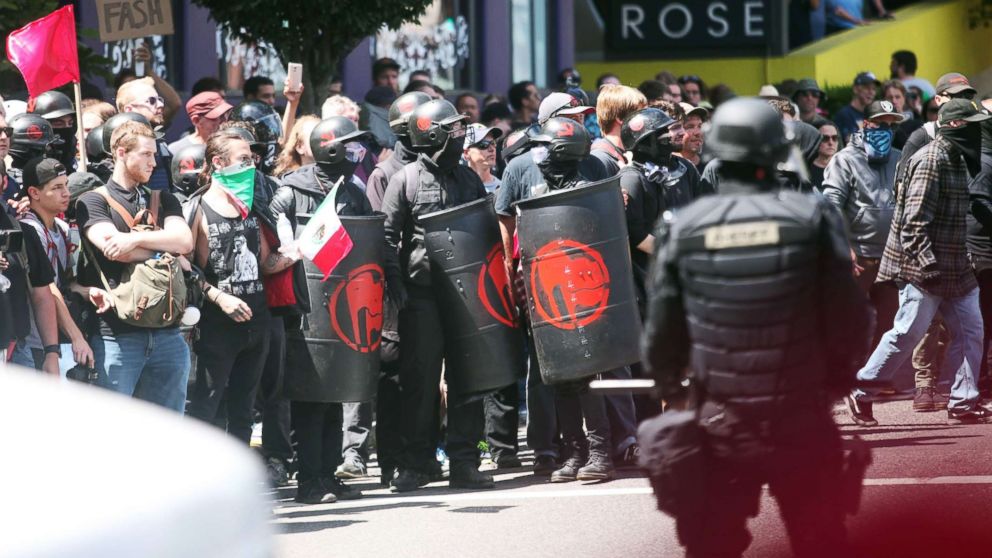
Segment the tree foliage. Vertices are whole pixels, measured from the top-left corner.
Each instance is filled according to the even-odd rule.
[[[13,31],[58,9],[60,5],[59,0],[0,0],[0,35],[5,46],[7,36]],[[92,76],[97,75],[110,79],[109,60],[95,52],[80,41],[78,47],[80,70],[83,76]],[[23,91],[27,89],[19,71],[4,57],[0,63],[0,90],[6,92]],[[77,39],[94,36],[97,31],[77,28]]]
[[[300,62],[304,64],[305,108],[313,107],[320,94],[317,90],[334,74],[341,59],[366,37],[375,33],[384,26],[394,30],[406,22],[414,21],[422,15],[433,0],[243,0],[235,2],[230,0],[193,0],[194,3],[209,9],[214,19],[240,39],[248,43],[266,42],[274,48],[283,63]]]

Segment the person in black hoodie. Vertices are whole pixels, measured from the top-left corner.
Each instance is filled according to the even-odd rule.
[[[371,215],[373,211],[364,193],[353,179],[354,172],[365,153],[361,142],[368,139],[368,132],[359,131],[352,121],[343,117],[331,117],[320,122],[310,135],[310,147],[316,162],[284,176],[282,186],[276,191],[271,204],[272,212],[278,217],[283,214],[295,226],[299,226],[297,220],[301,215],[314,213],[337,182],[341,182],[335,198],[337,214],[341,216],[356,216]],[[342,483],[334,474],[341,461],[343,410],[341,403],[297,401],[291,401],[291,414],[297,441],[298,473],[297,502],[315,504],[362,497],[359,491]],[[302,316],[285,316],[287,341],[303,338]],[[293,359],[310,357],[297,351],[288,351],[287,356],[287,382],[294,381],[289,371],[304,365],[295,365]]]
[[[435,444],[432,436],[439,399],[439,385],[444,357],[444,330],[441,318],[442,309],[432,283],[430,266],[424,243],[424,230],[417,218],[444,209],[456,207],[485,197],[486,191],[478,175],[460,162],[463,150],[467,116],[458,114],[452,103],[442,100],[432,100],[416,108],[408,119],[411,146],[421,151],[416,162],[407,165],[390,180],[382,205],[385,216],[387,290],[399,309],[399,332],[403,342],[400,348],[400,379],[402,390],[402,429],[404,446],[398,475],[391,481],[391,489],[399,492],[412,491],[428,483],[435,468]],[[467,401],[448,400],[447,452],[451,461],[449,485],[454,488],[493,488],[493,476],[478,471],[479,453],[476,446],[485,433],[482,398],[472,398]],[[459,373],[449,368],[445,372],[450,375]]]
[[[979,301],[984,326],[983,355],[979,376],[979,390],[983,397],[989,397],[992,387],[989,375],[992,358],[992,119],[982,123],[982,145],[980,153],[981,169],[977,175],[973,176],[969,184],[970,210],[968,217],[968,233],[967,240],[968,252],[976,273],[979,287]],[[981,103],[987,112],[992,106],[992,100],[986,100]]]

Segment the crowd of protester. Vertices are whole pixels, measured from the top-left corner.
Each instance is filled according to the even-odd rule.
[[[395,205],[405,165],[430,164],[494,197],[511,282],[520,272],[515,265],[513,202],[619,174],[625,202],[635,281],[642,310],[657,218],[720,188],[720,161],[706,157],[706,124],[714,108],[739,94],[760,96],[778,111],[795,142],[796,156],[778,171],[782,187],[825,196],[841,213],[850,233],[853,272],[876,308],[876,351],[859,375],[865,380],[888,379],[911,354],[916,373],[915,411],[947,410],[953,421],[986,417],[978,392],[987,395],[992,305],[992,199],[990,126],[978,121],[992,106],[960,73],[946,73],[933,85],[915,75],[917,60],[911,51],[893,53],[890,79],[884,82],[868,71],[852,71],[851,101],[831,114],[818,82],[808,76],[745,92],[664,71],[634,88],[605,73],[586,91],[577,70],[565,69],[551,92],[524,80],[503,94],[447,93],[424,71],[412,72],[401,90],[399,65],[387,58],[372,67],[374,85],[361,100],[331,90],[315,115],[300,112],[301,91],[282,86],[286,107],[277,111],[277,84],[263,76],[248,78],[236,107],[213,76],[198,80],[186,101],[161,78],[122,75],[111,99],[84,98],[80,123],[70,97],[54,90],[29,101],[7,100],[0,115],[3,203],[0,231],[21,231],[21,246],[0,244],[0,336],[6,360],[86,382],[214,423],[247,444],[256,421],[262,423],[261,449],[274,485],[286,485],[297,470],[298,501],[310,503],[361,496],[342,480],[368,475],[374,421],[383,485],[407,491],[441,476],[446,449],[457,446],[462,486],[486,488],[493,480],[475,470],[485,456],[499,469],[518,468],[517,417],[525,417],[528,445],[534,452],[533,472],[560,481],[613,478],[615,468],[637,463],[636,422],[661,410],[656,402],[627,395],[606,396],[555,390],[543,383],[532,351],[528,378],[448,417],[448,428],[441,423],[444,388],[418,395],[433,452],[439,460],[407,477],[397,449],[406,414],[397,361],[412,342],[384,325],[379,401],[341,404],[290,401],[281,394],[295,355],[286,346],[307,313],[296,302],[275,297],[273,285],[299,267],[300,255],[291,250],[295,214],[313,212],[335,182],[343,184],[337,202],[342,216],[385,212],[387,232],[402,219]],[[135,262],[174,260],[189,284],[191,274],[202,274],[201,300],[181,302],[197,309],[166,328],[122,318],[110,290],[131,280]],[[436,153],[414,141],[406,120],[420,106],[460,115],[443,132],[453,140]],[[857,424],[875,424],[870,401],[875,394],[858,390],[847,399]],[[192,127],[170,144],[160,134],[183,109]],[[959,375],[949,398],[941,388],[941,367]],[[636,365],[604,373],[605,377],[628,378],[644,373]],[[465,446],[466,425],[477,418],[486,427]],[[969,195],[967,216],[945,200]],[[978,388],[968,385],[966,370],[981,370]],[[825,2],[851,17],[852,3]],[[580,126],[566,141],[555,131]],[[76,142],[77,125],[85,132],[85,143]]]

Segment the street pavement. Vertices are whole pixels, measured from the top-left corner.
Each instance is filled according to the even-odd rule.
[[[497,489],[484,491],[449,490],[444,481],[401,496],[379,488],[378,477],[349,481],[363,490],[364,499],[309,507],[291,502],[295,486],[274,491],[273,527],[276,531],[278,557],[375,557],[499,556],[546,557],[682,557],[671,520],[657,512],[647,480],[636,470],[624,471],[612,482],[551,484],[524,468],[496,474]],[[988,514],[992,495],[992,424],[947,426],[945,413],[912,413],[910,400],[876,404],[877,428],[857,428],[839,406],[835,415],[846,439],[857,433],[873,448],[874,463],[869,467],[860,513],[848,519],[848,529],[861,557],[992,557],[992,530]],[[754,541],[745,556],[758,558],[791,555],[775,503],[765,492],[759,516],[750,521]],[[530,463],[530,452],[521,452],[526,465]]]

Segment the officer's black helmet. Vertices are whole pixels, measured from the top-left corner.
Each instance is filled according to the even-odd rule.
[[[431,96],[419,91],[413,91],[400,96],[391,104],[388,114],[389,124],[392,131],[398,136],[404,136],[408,135],[408,121],[410,116],[415,109],[431,100]]]
[[[231,113],[230,120],[241,120],[259,123],[267,127],[276,141],[282,136],[282,120],[278,113],[269,105],[260,101],[246,101],[235,108]]]
[[[85,139],[85,146],[87,157],[90,162],[98,162],[106,158],[108,155],[103,148],[103,135],[104,127],[101,125],[90,130]]]
[[[432,100],[416,108],[411,114],[408,120],[408,128],[412,147],[430,151],[439,149],[445,145],[449,138],[460,138],[464,142],[466,115],[459,114],[454,106],[446,100]]]
[[[205,160],[205,144],[191,144],[180,149],[173,157],[170,170],[173,184],[183,192],[190,195],[196,190],[199,175],[203,168]]]
[[[68,96],[58,91],[52,90],[43,93],[34,99],[32,108],[29,112],[39,115],[47,120],[63,117],[75,113],[73,102]]]
[[[773,168],[787,159],[791,148],[791,141],[787,134],[780,114],[765,101],[753,98],[737,98],[721,104],[714,113],[706,136],[706,146],[711,155],[723,161],[751,164],[762,167]]]
[[[61,139],[57,138],[50,123],[40,115],[32,113],[23,113],[15,116],[10,120],[9,125],[13,130],[9,150],[12,156],[20,158],[27,158],[47,154],[47,150],[50,145],[61,145]]]
[[[546,144],[548,148],[548,160],[553,163],[572,162],[577,162],[589,155],[591,147],[591,137],[584,125],[572,119],[561,117],[554,117],[547,120],[541,128],[540,133],[529,140],[534,144]]]
[[[124,112],[111,116],[102,126],[103,130],[102,135],[102,143],[104,152],[109,155],[112,155],[111,142],[114,131],[124,123],[130,121],[138,122],[146,126],[151,130],[153,130],[151,123],[143,115],[133,112]]]
[[[634,151],[635,147],[644,140],[673,125],[675,121],[663,111],[657,108],[649,107],[637,111],[628,116],[624,121],[621,128],[621,140],[624,148],[629,151]]]
[[[321,121],[313,130],[309,139],[311,149],[314,159],[317,163],[334,164],[342,163],[347,155],[345,145],[351,141],[367,139],[370,134],[366,131],[359,130],[354,122],[345,117],[335,116]]]

